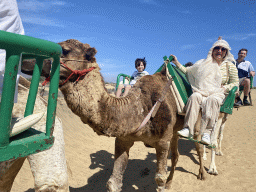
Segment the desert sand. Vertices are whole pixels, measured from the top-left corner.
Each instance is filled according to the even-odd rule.
[[[206,181],[197,180],[197,176],[199,168],[198,156],[197,156],[194,143],[183,139],[179,139],[179,149],[180,155],[173,181],[171,191],[186,192],[200,191],[207,192],[227,192],[236,191],[251,192],[255,191],[256,171],[256,109],[256,91],[254,88],[252,95],[254,106],[250,106],[242,107],[233,111],[233,115],[229,116],[224,132],[224,137],[222,145],[224,156],[216,156],[216,164],[219,175],[216,176],[207,174]],[[114,161],[114,143],[115,139],[97,135],[89,126],[82,123],[79,118],[72,113],[68,108],[62,96],[58,98],[57,114],[62,120],[64,129],[66,154],[69,170],[69,178],[70,192],[102,192],[106,191],[105,185],[111,174]],[[154,192],[156,187],[154,179],[156,164],[155,150],[150,148],[146,148],[143,143],[137,141],[130,151],[130,157],[124,177],[123,192],[130,192],[136,191],[140,192]],[[31,171],[27,160],[26,160],[13,185],[12,192],[34,192],[33,187],[34,183]],[[205,169],[208,170],[210,163],[210,150],[207,149],[207,159],[205,162]],[[168,170],[170,170],[171,163],[170,156],[168,162]]]

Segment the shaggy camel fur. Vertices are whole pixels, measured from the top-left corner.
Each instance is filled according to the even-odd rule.
[[[157,185],[157,190],[162,192],[166,188],[170,188],[179,155],[178,148],[178,138],[177,131],[181,129],[184,121],[183,117],[177,115],[177,107],[171,91],[166,91],[166,96],[154,118],[150,119],[146,125],[138,132],[135,131],[140,125],[142,121],[159,98],[163,89],[167,82],[165,67],[161,72],[152,75],[144,76],[135,84],[126,97],[120,98],[116,98],[108,94],[104,86],[104,81],[100,73],[100,69],[94,57],[96,53],[95,48],[90,48],[89,44],[84,44],[76,40],[72,39],[59,43],[63,50],[63,54],[61,58],[61,62],[65,63],[69,69],[61,66],[60,73],[60,89],[63,94],[68,107],[77,115],[81,118],[82,122],[89,125],[98,135],[103,135],[111,137],[116,137],[115,144],[115,159],[113,171],[111,176],[107,183],[107,187],[108,191],[121,191],[123,175],[127,166],[129,155],[129,151],[135,141],[142,141],[146,146],[150,146],[156,149],[157,162],[157,166],[155,178]],[[170,173],[168,177],[166,170],[167,159],[170,152],[172,153],[172,165]],[[205,179],[205,171],[202,164],[202,155],[199,155],[200,165],[198,178]],[[72,74],[72,70],[82,70],[91,68],[94,67],[92,71],[81,77],[76,73]],[[199,145],[196,146],[198,153],[202,154],[203,147],[199,151]]]
[[[55,138],[54,145],[48,150],[32,155],[27,156],[35,182],[35,192],[67,192],[69,191],[67,170],[64,147],[64,138],[62,124],[60,119],[56,117],[54,130],[53,134]],[[0,162],[0,192],[10,192],[15,178],[22,166],[26,158],[19,158],[19,159],[2,162]],[[18,101],[14,106],[13,113],[14,116],[19,117],[23,116],[25,109],[28,92],[28,87],[30,83],[24,78],[20,77]],[[47,103],[39,96],[37,96],[34,112],[37,113],[44,111],[46,111],[46,107]],[[44,116],[40,122],[32,127],[41,131],[45,131],[46,125],[45,127],[46,116]]]

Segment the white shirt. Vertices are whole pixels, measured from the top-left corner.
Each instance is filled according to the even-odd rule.
[[[1,30],[18,34],[24,35],[24,30],[21,19],[19,13],[17,4],[16,0],[0,0],[0,30]],[[5,50],[1,49],[0,50],[0,96],[2,93],[3,80],[5,68],[5,57],[6,55]],[[18,83],[16,85],[16,88],[14,101],[15,103],[17,100],[17,91]],[[17,77],[17,82],[18,82],[19,79],[19,74]]]
[[[140,72],[136,71],[132,74],[131,78],[133,78],[130,83],[130,85],[134,86],[133,85],[135,84],[137,80],[141,78],[143,76],[148,75],[150,74],[146,71],[144,71]]]
[[[236,60],[236,65],[238,70],[238,74],[239,78],[248,77],[250,77],[249,73],[252,71],[255,71],[251,63],[248,61],[243,60],[243,61],[238,64]]]

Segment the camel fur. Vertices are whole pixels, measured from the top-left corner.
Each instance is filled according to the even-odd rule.
[[[35,185],[34,187],[36,192],[69,192],[68,177],[67,168],[65,156],[64,143],[64,138],[62,124],[61,120],[57,117],[56,117],[54,130],[53,135],[55,138],[54,145],[50,149],[36,154],[30,155],[27,158],[29,162],[33,176],[35,181]],[[0,192],[10,192],[15,178],[22,166],[26,158],[25,157],[14,160],[0,162]],[[13,111],[13,117],[22,117],[25,110],[26,103],[28,94],[28,88],[30,84],[25,78],[20,77],[18,101],[14,106]],[[38,113],[46,110],[47,106],[47,102],[41,97],[37,96],[36,102],[35,104],[34,113]],[[45,132],[46,115],[32,128]]]
[[[156,149],[157,162],[157,166],[155,178],[157,185],[157,191],[164,191],[165,188],[170,188],[179,155],[178,148],[178,138],[177,131],[181,129],[185,119],[181,116],[177,115],[177,107],[172,92],[168,89],[166,96],[154,118],[150,119],[146,125],[140,131],[135,132],[145,117],[156,102],[161,96],[162,91],[167,82],[166,73],[166,69],[153,75],[144,76],[135,84],[126,97],[118,98],[112,96],[108,94],[98,65],[94,56],[97,52],[95,48],[91,48],[88,44],[84,44],[75,39],[71,39],[60,43],[64,52],[60,60],[72,70],[82,70],[94,67],[92,71],[82,77],[77,81],[79,75],[74,75],[63,85],[66,79],[71,75],[71,71],[62,66],[60,70],[60,82],[59,87],[69,108],[80,117],[82,122],[89,125],[98,135],[104,135],[110,137],[116,137],[115,144],[115,159],[113,171],[111,176],[107,183],[107,190],[116,192],[121,191],[123,175],[125,171],[128,161],[130,149],[136,141],[142,141],[146,146],[150,146]],[[172,165],[170,174],[167,175],[166,165],[168,156],[171,151],[172,155]],[[200,159],[199,179],[205,179],[205,171],[202,167],[202,162]],[[197,148],[201,160],[202,148],[198,147]]]

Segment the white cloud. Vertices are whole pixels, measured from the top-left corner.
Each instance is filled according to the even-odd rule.
[[[20,0],[22,1],[17,1],[18,5],[18,8],[21,10],[27,10],[32,11],[36,12],[34,11],[44,10],[48,10],[52,9],[53,6],[63,6],[67,4],[65,1],[46,1],[30,0]]]
[[[256,36],[256,34],[254,33],[250,33],[248,34],[240,34],[226,35],[222,36],[224,40],[229,40],[242,41],[252,37]],[[205,41],[213,42],[217,40],[216,38],[212,39],[208,39]]]
[[[197,44],[186,44],[188,45],[183,45],[180,49],[183,51],[188,49],[192,49],[197,47],[199,45]]]
[[[24,16],[26,17],[22,17],[22,21],[25,23],[36,24],[46,26],[62,27],[64,27],[64,25],[63,24],[59,24],[58,22],[53,20],[40,18],[36,17],[28,17]]]
[[[251,33],[249,34],[237,34],[229,36],[226,36],[222,38],[229,39],[240,41],[245,40],[251,37],[256,36],[256,34]]]
[[[140,0],[140,2],[148,4],[157,4],[155,0]]]

